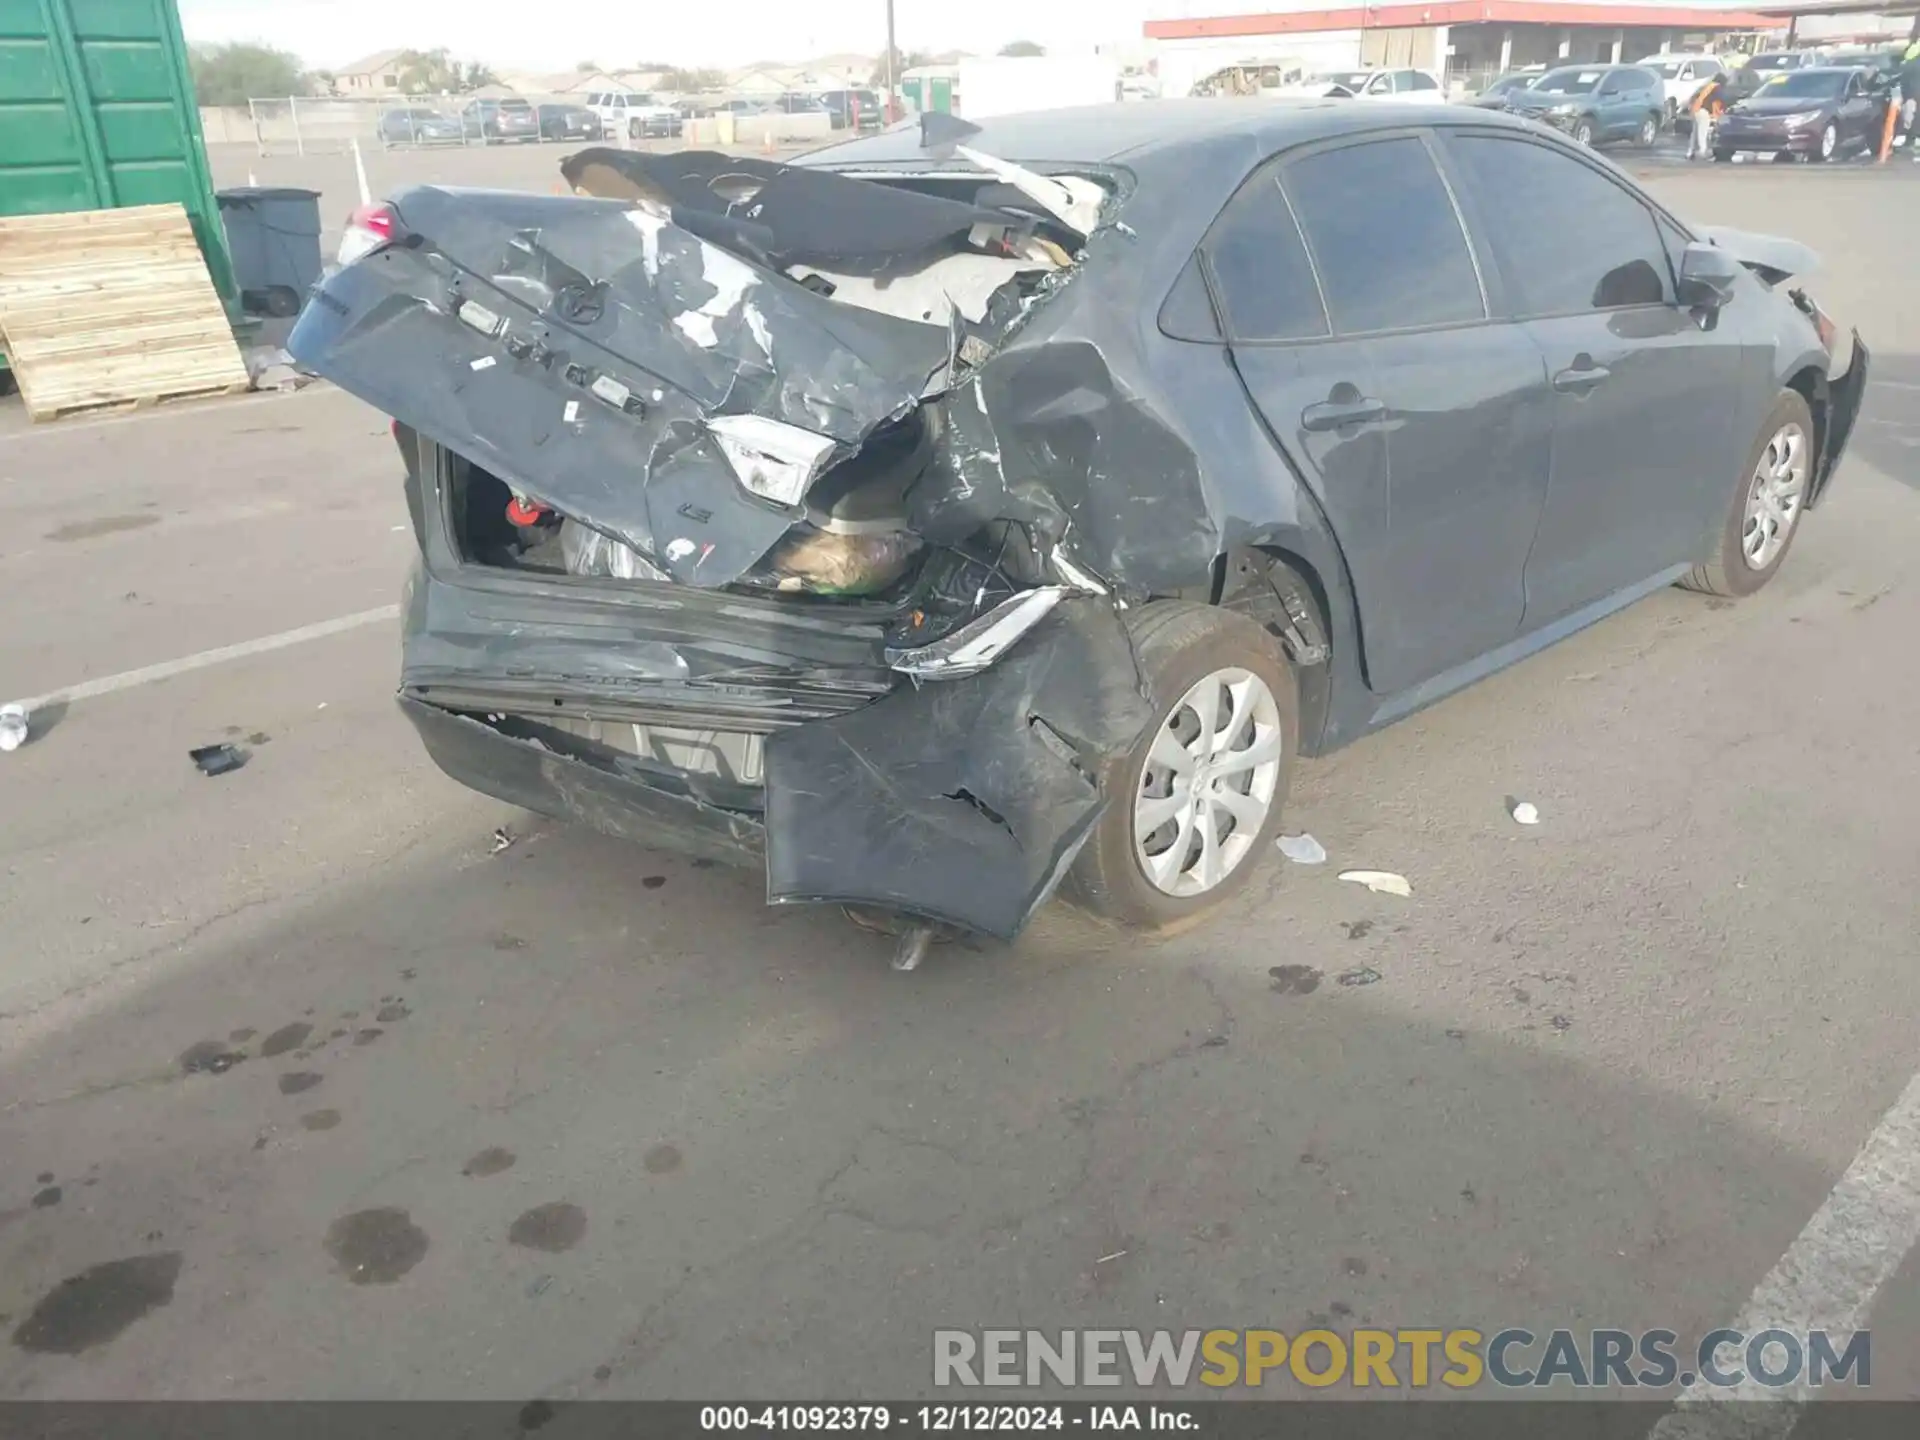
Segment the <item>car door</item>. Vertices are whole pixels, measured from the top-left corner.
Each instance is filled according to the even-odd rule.
[[[1640,196],[1606,170],[1562,146],[1513,133],[1450,131],[1445,147],[1477,237],[1481,234],[1513,307],[1543,354],[1553,394],[1550,478],[1538,530],[1525,569],[1525,628],[1531,630],[1694,558],[1726,504],[1748,440],[1729,400],[1741,392],[1744,357],[1738,317],[1702,320],[1676,304],[1667,226]]]
[[[1460,220],[1423,133],[1404,133],[1337,143],[1287,157],[1240,192],[1207,253],[1235,364],[1264,420],[1330,517],[1360,600],[1367,681],[1378,694],[1401,691],[1511,640],[1522,617],[1524,560],[1545,497],[1552,408],[1541,357],[1522,328],[1488,322],[1484,290]]]
[[[1626,72],[1612,69],[1603,76],[1595,90],[1594,138],[1596,142],[1620,138],[1632,130],[1627,118],[1630,105]],[[1632,123],[1637,124],[1637,116]]]
[[[1868,75],[1857,71],[1847,77],[1837,118],[1840,150],[1860,142],[1875,147],[1879,139],[1878,124],[1883,113],[1880,103],[1870,94]]]

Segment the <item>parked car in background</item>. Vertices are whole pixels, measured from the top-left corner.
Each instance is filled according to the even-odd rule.
[[[536,112],[539,133],[542,139],[561,140],[601,140],[604,135],[604,128],[597,112],[582,105],[558,103],[548,103],[537,106]]]
[[[1563,67],[1549,72],[1526,89],[1509,93],[1506,109],[1552,125],[1580,143],[1596,145],[1628,140],[1646,148],[1656,143],[1665,113],[1665,89],[1659,76],[1645,67],[1597,65]]]
[[[1438,102],[1444,99],[1444,91],[1435,77],[1424,70],[1403,68],[1399,69],[1367,69],[1329,72],[1304,79],[1293,86],[1283,87],[1275,94],[1306,94],[1322,96],[1342,96],[1365,100],[1410,103]]]
[[[537,142],[540,137],[538,121],[531,102],[518,98],[472,100],[461,112],[461,121],[465,138],[478,139],[487,144]]]
[[[1730,103],[1753,93],[1767,80],[1782,72],[1810,67],[1820,63],[1814,52],[1806,50],[1784,50],[1763,52],[1753,55],[1737,66],[1730,66],[1723,93]]]
[[[1762,152],[1779,156],[1798,155],[1817,161],[1830,160],[1846,153],[1878,147],[1892,86],[1876,72],[1854,67],[1813,67],[1777,73],[1753,93],[1731,105],[1719,120],[1713,138],[1714,159],[1725,162],[1740,152]]]
[[[1897,81],[1903,65],[1904,46],[1855,46],[1839,47],[1818,53],[1818,66],[1861,68],[1890,87]]]
[[[751,98],[735,97],[716,102],[708,108],[708,114],[729,114],[740,116],[774,113],[774,107],[766,100]]]
[[[378,123],[378,136],[383,146],[461,143],[466,136],[460,119],[428,108],[403,108],[384,111]]]
[[[885,122],[884,106],[879,91],[867,88],[824,90],[815,96],[827,109],[833,118],[832,122],[834,130],[855,129],[863,131],[884,128]]]
[[[1818,262],[1795,242],[1691,227],[1613,166],[1544,127],[1468,106],[1264,105],[1225,100],[986,118],[967,143],[997,163],[973,177],[904,126],[773,165],[749,226],[724,223],[739,195],[737,161],[714,152],[585,151],[609,199],[418,186],[384,205],[371,252],[327,277],[287,343],[299,362],[392,419],[417,556],[403,622],[399,705],[442,770],[484,794],[636,841],[757,868],[770,901],[868,905],[1008,939],[1062,881],[1092,910],[1149,929],[1195,921],[1272,864],[1295,760],[1348,744],[1675,582],[1712,595],[1750,596],[1777,575],[1809,511],[1823,502],[1857,417],[1870,362],[1793,278]],[[592,292],[527,284],[505,239],[530,230],[551,273],[594,276]],[[618,195],[632,208],[631,264],[612,254]],[[579,363],[532,363],[535,346]]]
[[[1650,70],[1660,78],[1664,90],[1666,119],[1675,119],[1704,84],[1725,72],[1726,67],[1717,57],[1705,54],[1690,55],[1669,53],[1647,57],[1635,63],[1640,67]]]
[[[792,115],[817,114],[829,114],[828,107],[818,96],[810,92],[785,92],[776,98],[770,108],[779,112]]]
[[[1546,73],[1545,66],[1531,66],[1504,73],[1489,82],[1469,103],[1482,108],[1503,109],[1507,108],[1505,97],[1516,91],[1528,89]]]

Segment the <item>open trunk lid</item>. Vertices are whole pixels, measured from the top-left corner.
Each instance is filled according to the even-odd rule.
[[[288,346],[303,364],[435,441],[484,466],[519,493],[585,522],[648,555],[677,582],[710,587],[733,582],[797,521],[799,509],[746,489],[712,421],[749,416],[798,433],[788,438],[817,469],[854,450],[880,425],[913,409],[949,357],[946,330],[841,304],[748,263],[646,210],[615,201],[455,191],[423,186],[393,201],[395,242],[329,278],[307,309]]]

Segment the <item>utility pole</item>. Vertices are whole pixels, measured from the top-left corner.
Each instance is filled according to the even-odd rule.
[[[886,16],[886,36],[885,69],[886,87],[885,114],[887,123],[891,124],[899,118],[896,112],[898,77],[896,73],[896,60],[894,0],[885,0]]]

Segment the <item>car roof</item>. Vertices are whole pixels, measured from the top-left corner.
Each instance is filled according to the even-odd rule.
[[[1517,130],[1530,128],[1493,112],[1436,101],[1431,104],[1372,106],[1337,98],[1258,98],[1169,99],[1149,103],[1114,103],[994,116],[978,121],[979,132],[966,138],[969,147],[1007,160],[1098,165],[1240,137],[1256,142],[1267,153],[1299,143],[1415,124],[1512,124]],[[934,164],[937,157],[921,148],[918,122],[909,120],[869,137],[845,141],[795,158],[795,165]]]

